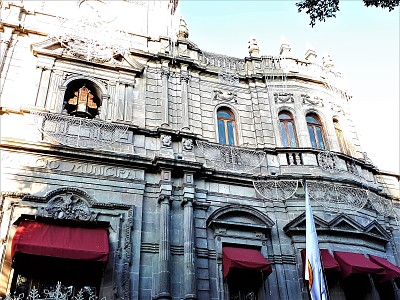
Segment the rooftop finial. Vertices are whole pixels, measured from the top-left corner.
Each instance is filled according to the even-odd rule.
[[[334,68],[334,64],[332,59],[329,53],[325,52],[323,58],[322,56],[323,66],[328,69],[332,69]]]
[[[283,55],[284,56],[289,54],[291,50],[289,43],[284,35],[282,35],[280,41],[281,47],[280,45],[279,55]]]
[[[308,42],[306,44],[306,48],[305,59],[311,62],[315,62],[316,60],[317,55],[315,50],[313,46]]]
[[[181,15],[179,29],[177,37],[178,36],[179,39],[187,39],[189,36],[189,31],[187,27],[187,24],[183,17]]]
[[[259,46],[257,40],[255,36],[250,36],[248,44],[249,53],[251,57],[260,57],[260,51]]]

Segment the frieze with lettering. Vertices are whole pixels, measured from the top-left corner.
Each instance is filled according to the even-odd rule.
[[[104,165],[80,162],[63,161],[45,157],[40,157],[29,155],[24,155],[7,152],[3,152],[1,156],[2,167],[13,168],[27,167],[30,168],[37,168],[55,171],[66,172],[99,176],[112,177],[123,179],[143,179],[138,177],[135,170],[114,166],[108,166]]]

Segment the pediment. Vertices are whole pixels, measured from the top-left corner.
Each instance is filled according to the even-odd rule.
[[[254,208],[242,205],[229,205],[219,209],[214,212],[210,216],[207,221],[207,227],[210,227],[214,229],[219,228],[239,228],[243,230],[260,230],[262,231],[271,229],[274,224],[272,220]]]
[[[61,55],[64,50],[64,48],[59,41],[55,38],[50,38],[45,40],[31,45],[31,49],[34,55],[37,56],[38,54],[57,55]]]
[[[342,236],[355,235],[367,239],[375,239],[386,242],[390,239],[390,234],[375,220],[370,222],[368,225],[364,226],[358,222],[352,219],[348,216],[344,214],[340,214],[329,222],[323,220],[314,215],[314,219],[317,232],[324,232],[324,234],[340,235]],[[291,236],[296,235],[305,235],[306,226],[305,221],[305,213],[303,213],[288,223],[284,228],[285,233]]]
[[[288,223],[284,228],[284,230],[293,231],[291,230],[300,231],[305,231],[306,227],[306,217],[304,212],[297,217],[293,220]],[[316,229],[325,229],[329,227],[329,224],[325,221],[317,216],[314,216],[314,221]]]
[[[346,215],[342,214],[339,215],[329,222],[329,227],[336,230],[341,230],[358,231],[362,231],[363,227],[362,225],[357,222],[356,222]]]
[[[79,61],[86,60],[79,56],[75,56],[69,52],[66,46],[62,44],[55,38],[49,38],[45,40],[31,45],[31,49],[34,55],[38,57],[38,54],[55,57],[62,57],[66,59],[78,59]],[[140,73],[143,71],[145,66],[140,62],[132,55],[127,53],[109,61],[105,61],[101,62],[91,61],[91,63],[96,63],[108,65],[115,67],[121,68],[125,68],[135,72]]]
[[[365,227],[365,231],[370,234],[388,240],[392,237],[391,236],[376,220],[372,222]]]

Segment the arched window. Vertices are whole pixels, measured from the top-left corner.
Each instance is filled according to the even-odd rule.
[[[314,148],[323,150],[325,149],[325,145],[323,129],[321,122],[319,118],[316,114],[307,114],[306,117],[307,125],[310,137],[311,144],[313,149]]]
[[[349,155],[349,151],[342,131],[340,127],[339,121],[337,119],[333,119],[333,125],[334,123],[335,132],[338,140],[339,148],[340,146],[340,151],[348,155]]]
[[[217,112],[218,129],[219,137],[219,143],[221,144],[236,145],[237,143],[237,136],[235,116],[231,110],[227,108],[220,108]]]
[[[298,147],[298,143],[297,138],[296,131],[293,118],[291,113],[286,111],[283,111],[279,113],[280,128],[281,130],[282,143],[284,147]]]
[[[78,79],[68,84],[64,97],[64,108],[69,115],[90,119],[94,118],[99,114],[99,110],[101,103],[99,95],[101,94],[98,89],[91,81],[87,80]]]

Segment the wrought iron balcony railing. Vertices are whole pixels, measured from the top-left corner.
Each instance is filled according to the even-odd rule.
[[[255,150],[245,148],[232,146],[217,144],[198,140],[196,143],[198,147],[203,153],[206,160],[219,169],[228,171],[241,172],[248,172],[260,166],[263,161],[265,157],[265,151]]]
[[[96,119],[88,119],[61,114],[35,111],[32,111],[37,126],[40,131],[53,142],[72,147],[81,148],[98,148],[102,149],[116,142],[127,132],[128,126],[121,124],[116,124]]]

